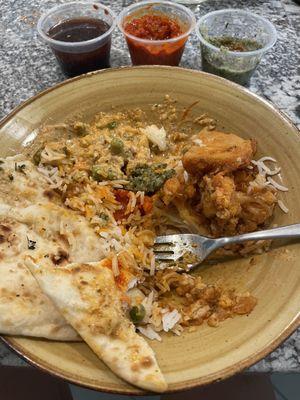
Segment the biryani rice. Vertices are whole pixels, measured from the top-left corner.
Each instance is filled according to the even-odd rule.
[[[264,157],[256,161],[252,160],[239,171],[228,172],[216,171],[206,175],[194,175],[185,170],[181,157],[191,145],[204,149],[206,144],[195,133],[195,126],[200,125],[213,132],[217,123],[205,114],[188,118],[188,112],[178,112],[175,101],[167,96],[164,102],[150,107],[156,119],[156,125],[143,110],[132,110],[125,112],[99,113],[90,124],[77,121],[67,126],[61,140],[50,141],[51,128],[47,128],[47,135],[40,134],[34,159],[39,171],[46,179],[55,195],[53,201],[58,201],[86,218],[99,236],[99,243],[103,248],[119,287],[129,295],[129,307],[141,302],[145,310],[145,316],[136,328],[149,339],[162,340],[158,332],[165,331],[180,334],[185,327],[201,325],[205,321],[212,327],[218,326],[221,321],[234,316],[251,313],[256,304],[256,299],[248,293],[238,294],[235,290],[207,284],[197,275],[179,274],[176,270],[176,262],[170,270],[168,264],[156,262],[153,250],[154,239],[157,234],[176,232],[191,229],[214,236],[239,233],[262,228],[270,216],[263,211],[268,208],[271,215],[277,203],[276,191],[287,191],[288,189],[272,179],[282,170],[278,167],[271,169],[264,163],[277,161],[270,157]],[[237,199],[240,215],[234,213],[224,206],[225,187],[204,187],[203,181],[211,182],[221,173],[220,182],[233,182],[232,196]],[[260,245],[247,244],[232,249],[241,254],[257,249]],[[208,197],[210,210],[205,214],[203,200],[205,192]],[[248,212],[249,219],[255,217],[251,224],[242,222]],[[277,204],[285,212],[289,211],[280,199]],[[61,234],[68,228],[61,226]],[[137,290],[139,295],[133,297]]]

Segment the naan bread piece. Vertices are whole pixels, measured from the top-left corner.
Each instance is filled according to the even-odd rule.
[[[48,297],[44,295],[36,281],[28,270],[24,265],[25,260],[30,260],[36,262],[40,265],[47,265],[54,268],[58,256],[62,257],[64,253],[59,245],[52,241],[44,239],[28,226],[1,214],[6,209],[10,206],[0,205],[0,333],[5,334],[42,337],[55,340],[81,340],[77,333],[65,320],[60,314]]]
[[[57,249],[57,254],[49,253],[51,258],[57,261],[53,263],[57,265],[62,265],[62,263],[100,261],[106,254],[107,244],[106,240],[96,235],[96,234],[87,221],[81,216],[63,206],[56,205],[52,203],[48,202],[46,203],[40,203],[21,208],[10,207],[4,204],[0,204],[0,216],[7,216],[27,226],[33,232],[34,232],[49,243],[53,243]],[[39,248],[39,242],[36,242],[36,248]],[[20,240],[26,240],[25,236]]]
[[[48,196],[50,192],[51,188],[49,180],[37,170],[36,166],[22,155],[17,155],[12,157],[8,157],[4,159],[0,159],[0,198],[4,203],[8,203],[12,206],[26,206],[39,201],[41,202],[49,200]]]
[[[0,332],[4,334],[13,334],[45,337],[49,339],[64,340],[79,340],[78,334],[66,322],[60,315],[51,302],[42,292],[34,279],[23,266],[24,262],[32,262],[42,267],[57,268],[74,261],[88,262],[102,259],[104,254],[103,247],[100,239],[84,219],[64,207],[48,203],[19,208],[12,207],[7,204],[1,203],[0,208],[0,297],[1,304]],[[12,281],[15,276],[16,282]]]
[[[1,303],[0,332],[4,334],[12,334],[36,336],[59,340],[78,340],[79,336],[57,311],[51,302],[42,292],[34,279],[24,267],[25,260],[44,266],[55,268],[74,261],[85,262],[102,260],[107,244],[104,239],[99,238],[83,217],[68,209],[63,205],[53,203],[49,201],[55,194],[52,189],[51,180],[39,172],[35,166],[22,155],[0,159],[0,299]],[[11,281],[14,276],[15,282]]]
[[[9,262],[7,263],[0,263],[0,330],[1,334],[41,337],[53,340],[68,341],[72,341],[81,340],[77,333],[66,321],[46,295],[44,295],[35,279],[22,262]]]
[[[64,207],[49,203],[33,205],[19,209],[3,203],[0,206],[0,299],[1,303],[0,332],[4,334],[37,336],[57,340],[81,340],[77,334],[59,313],[47,297],[43,293],[32,276],[24,266],[24,262],[34,263],[42,267],[57,268],[74,261],[87,262],[102,259],[104,253],[100,238],[95,234],[93,230],[83,218],[68,210]]]
[[[135,332],[135,327],[124,314],[121,305],[121,293],[116,287],[112,271],[104,266],[104,262],[84,264],[76,263],[60,268],[41,268],[29,262],[28,266],[44,292],[54,303],[68,322],[72,325],[91,348],[116,374],[132,384],[145,389],[161,393],[167,389],[167,385],[157,363],[153,351],[144,339]]]

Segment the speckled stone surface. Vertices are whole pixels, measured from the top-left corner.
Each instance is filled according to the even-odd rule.
[[[38,39],[35,26],[37,20],[40,14],[54,5],[68,1],[56,0],[0,0],[0,119],[22,102],[42,90],[54,85],[65,78],[59,68],[50,50]],[[249,1],[237,0],[207,0],[199,5],[190,7],[198,17],[212,10],[226,8],[246,8],[268,18],[274,23],[278,32],[278,40],[274,48],[265,56],[254,75],[251,82],[250,90],[264,97],[272,102],[288,115],[296,124],[300,126],[300,109],[299,102],[300,92],[299,59],[299,43],[296,39],[300,29],[300,6],[291,0],[253,0]],[[300,329],[276,350],[267,357],[249,369],[249,371],[264,372],[285,372],[300,371]],[[124,41],[119,32],[115,31],[113,37],[113,45],[111,57],[112,66],[130,65],[130,59]],[[189,41],[184,54],[181,65],[188,68],[201,69],[197,39],[194,33]],[[27,365],[24,361],[7,348],[4,344],[0,344],[0,365]],[[121,9],[122,0],[110,1],[106,0],[101,2],[112,7],[116,13]]]

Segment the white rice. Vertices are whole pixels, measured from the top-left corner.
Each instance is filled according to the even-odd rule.
[[[200,147],[204,147],[204,145],[201,139],[197,138],[195,139],[193,139],[193,143]]]
[[[185,183],[187,183],[189,179],[189,176],[186,170],[184,170],[183,175],[183,176]]]
[[[267,177],[267,180],[271,185],[272,186],[276,189],[280,191],[287,192],[289,189],[287,187],[280,184],[272,179],[273,178]]]
[[[114,276],[118,276],[120,272],[119,269],[118,264],[118,260],[117,255],[114,255],[112,259],[112,271],[114,275]]]
[[[289,210],[281,200],[278,200],[278,205],[280,208],[284,213],[288,213],[289,211]]]
[[[108,236],[110,236],[108,232],[102,231],[104,232],[101,232],[99,233],[101,237],[105,238],[106,239],[110,237]]]
[[[137,285],[138,281],[138,279],[136,278],[132,278],[130,282],[128,283],[127,290],[131,290],[132,289]]]
[[[129,192],[130,194],[130,212],[133,212],[136,205],[137,199],[136,200],[136,196],[133,192]]]
[[[151,253],[150,258],[151,256],[150,261],[150,276],[154,276],[155,272],[155,256],[152,251],[150,251],[150,255]]]
[[[118,188],[124,188],[122,187],[130,182],[127,180],[113,180],[111,181],[106,181],[98,182],[97,185],[100,186],[112,186]]]
[[[265,167],[266,169],[266,171],[269,176],[273,176],[276,175],[281,172],[281,168],[279,167],[277,167],[272,170],[267,167]]]
[[[60,161],[66,158],[66,154],[62,153],[59,153],[51,149],[49,149],[46,145],[44,149],[41,153],[41,158],[43,163],[43,161],[49,162],[54,161]]]
[[[143,327],[139,326],[138,328],[137,326],[137,330],[141,333],[146,337],[150,339],[151,340],[156,340],[160,341],[162,340],[159,334],[156,332],[148,325],[149,326]]]
[[[101,181],[103,182],[98,182],[98,186],[108,186],[110,182],[106,181]]]
[[[117,239],[112,238],[111,241],[111,248],[118,252],[122,251],[124,249],[123,247],[123,243],[116,240]]]
[[[262,157],[261,159],[257,160],[251,160],[252,164],[256,165],[258,169],[260,174],[265,175],[274,176],[272,175],[277,175],[281,170],[281,168],[280,167],[276,167],[276,168],[272,170],[267,166],[263,163],[266,161],[270,161],[275,163],[277,162],[274,158],[265,156],[267,157]]]
[[[149,295],[146,297],[145,298],[141,304],[143,305],[145,309],[145,313],[144,322],[148,322],[150,317],[152,313],[152,308],[154,296],[154,291],[151,291]]]
[[[258,160],[251,160],[252,164],[257,166],[259,172],[259,176],[261,176],[265,181],[264,186],[270,185],[273,188],[278,191],[287,192],[289,189],[285,186],[277,182],[272,178],[270,177],[277,175],[281,172],[281,168],[280,167],[276,167],[273,169],[271,169],[263,163],[268,162],[277,163],[277,160],[273,158],[268,156],[264,156]],[[287,213],[290,211],[289,210],[284,204],[281,200],[278,200],[278,205],[283,212]],[[249,189],[251,190],[250,186]]]
[[[264,163],[266,161],[270,161],[276,163],[277,163],[277,160],[269,156],[265,156],[263,157],[262,157],[258,160],[257,161]]]
[[[59,172],[57,167],[48,166],[46,167],[39,166],[37,169],[46,179],[49,184],[50,182],[50,188],[55,189],[60,187],[63,183],[63,179],[59,176]]]
[[[172,329],[181,318],[181,314],[175,309],[173,311],[165,313],[162,318],[163,329],[166,333],[167,332]]]
[[[144,203],[144,199],[145,193],[142,191],[137,191],[136,194],[136,201],[139,199],[141,205],[145,204]]]

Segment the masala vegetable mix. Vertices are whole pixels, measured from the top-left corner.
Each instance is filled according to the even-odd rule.
[[[258,300],[249,293],[239,293],[232,288],[204,282],[198,274],[178,273],[178,269],[196,261],[188,251],[176,263],[156,262],[153,246],[156,235],[175,232],[198,232],[215,237],[257,230],[269,223],[277,203],[277,189],[286,190],[272,178],[279,172],[279,168],[272,169],[264,163],[275,160],[268,157],[254,161],[257,144],[255,140],[241,138],[235,134],[218,131],[214,120],[205,114],[193,116],[190,109],[182,109],[167,95],[162,104],[154,104],[148,112],[139,109],[123,111],[100,112],[90,123],[76,119],[66,124],[45,127],[26,155],[19,155],[1,160],[0,175],[0,242],[4,274],[0,280],[0,284],[12,292],[21,293],[20,297],[1,297],[6,306],[0,326],[1,332],[67,340],[78,339],[78,334],[112,370],[129,382],[146,389],[165,391],[167,386],[151,348],[138,333],[151,339],[162,340],[161,333],[170,331],[178,335],[185,329],[195,329],[204,322],[214,328],[227,318],[252,312]],[[269,243],[249,243],[225,249],[225,253],[244,254],[253,251],[262,251]],[[11,312],[21,319],[13,325],[6,324]],[[10,271],[16,273],[16,280],[10,279]],[[51,300],[57,308],[49,314],[52,305]]]
[[[220,132],[215,129],[215,122],[207,116],[194,117],[194,127],[184,121],[185,115],[178,111],[173,100],[167,96],[163,104],[151,107],[157,118],[156,124],[149,124],[147,115],[141,110],[111,113],[99,113],[91,124],[77,121],[62,129],[62,138],[53,142],[46,140],[42,151],[38,149],[39,170],[48,176],[53,183],[53,198],[57,198],[69,208],[85,216],[98,236],[107,240],[105,256],[109,259],[118,287],[125,292],[130,311],[128,315],[143,330],[147,327],[146,335],[155,336],[162,330],[171,330],[179,335],[184,326],[197,325],[206,320],[214,327],[221,321],[236,314],[249,313],[257,303],[250,294],[236,294],[233,289],[226,290],[203,283],[200,277],[177,274],[175,263],[171,271],[168,264],[156,263],[152,249],[155,236],[167,231],[190,230],[215,236],[230,235],[255,230],[264,225],[272,215],[277,200],[275,188],[267,184],[266,179],[252,162],[256,149],[256,141],[243,139],[234,134]],[[233,251],[244,253],[252,249],[251,244],[237,246]],[[189,259],[188,253],[177,265],[187,263]],[[170,324],[163,322],[176,311]],[[37,156],[36,152],[33,158],[36,162]]]

